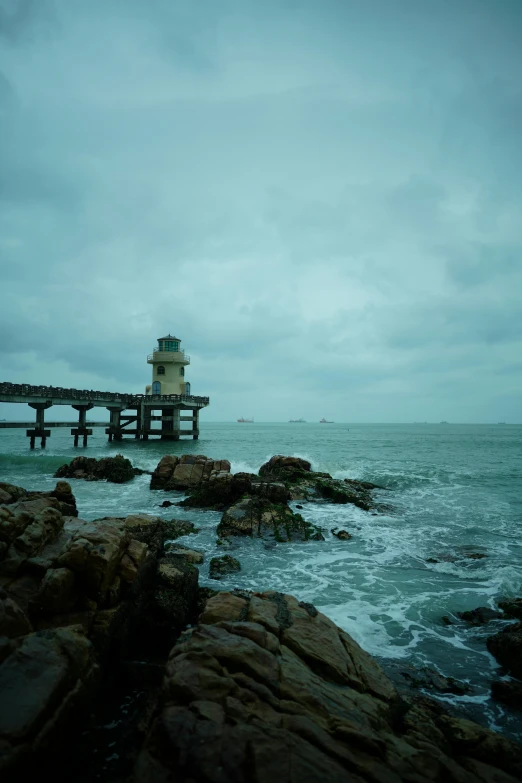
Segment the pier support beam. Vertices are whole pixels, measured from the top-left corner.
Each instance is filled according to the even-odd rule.
[[[192,419],[192,436],[195,441],[199,438],[199,409],[194,409]]]
[[[74,437],[74,446],[77,447],[78,445],[79,436],[83,436],[83,447],[87,446],[88,435],[92,435],[92,429],[87,429],[86,424],[86,415],[88,410],[90,410],[94,407],[93,403],[74,405],[72,407],[79,412],[79,417],[78,428],[71,429],[71,433]]]
[[[122,439],[122,434],[120,418],[122,410],[124,410],[124,406],[108,406],[107,409],[110,414],[110,421],[109,428],[105,431],[109,436],[109,441],[115,440],[120,442]]]
[[[30,439],[30,448],[34,450],[35,444],[35,439],[39,437],[41,438],[41,447],[45,449],[47,437],[50,437],[50,430],[45,430],[44,427],[45,426],[44,422],[45,410],[52,406],[53,402],[49,400],[41,403],[28,403],[30,407],[36,410],[36,422],[34,430],[27,430],[26,434]]]
[[[149,431],[151,427],[151,419],[152,409],[143,402],[142,401],[140,408],[140,415],[139,413],[140,421],[141,435],[143,440],[148,440],[149,436]]]
[[[162,408],[161,427],[161,440],[179,440],[180,420],[180,412],[178,408]]]

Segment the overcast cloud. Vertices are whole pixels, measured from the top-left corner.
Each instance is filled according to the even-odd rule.
[[[169,331],[180,337],[193,362],[187,372],[194,393],[211,396],[205,419],[219,421],[253,414],[260,422],[325,416],[338,421],[522,421],[522,2],[518,0],[84,0],[0,0],[0,380],[140,392],[151,379],[146,357],[158,337]],[[13,406],[0,405],[0,416],[13,418]]]

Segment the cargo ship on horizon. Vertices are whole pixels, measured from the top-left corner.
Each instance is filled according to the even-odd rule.
[[[254,423],[254,418],[249,419],[242,417],[237,420],[238,423]]]

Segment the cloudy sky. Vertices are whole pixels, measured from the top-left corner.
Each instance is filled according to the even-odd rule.
[[[145,356],[166,331],[179,336],[193,361],[187,375],[194,393],[212,397],[206,420],[223,421],[253,414],[260,422],[325,416],[340,421],[522,421],[522,4],[520,0],[106,0],[0,0],[0,380],[140,392],[151,379]],[[0,415],[13,418],[13,406],[2,405]]]

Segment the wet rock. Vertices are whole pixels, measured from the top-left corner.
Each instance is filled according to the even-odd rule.
[[[522,710],[522,682],[515,680],[501,680],[499,681],[494,681],[491,686],[491,692],[492,698],[517,710]]]
[[[61,614],[70,611],[76,604],[79,596],[76,575],[68,568],[64,567],[48,569],[42,582],[38,593],[33,602],[32,613],[57,614]]]
[[[498,633],[492,636],[487,638],[487,647],[490,652],[505,669],[516,677],[522,679],[522,622],[518,622],[510,625]]]
[[[472,610],[456,613],[459,618],[472,625],[480,625],[485,624],[494,619],[502,618],[502,613],[487,607],[478,607]]]
[[[460,681],[452,677],[446,677],[435,670],[428,667],[417,668],[409,667],[401,667],[400,672],[402,676],[412,687],[442,693],[448,693],[458,695],[464,695],[470,691],[470,684]]]
[[[179,461],[178,457],[170,455],[165,455],[160,461],[153,472],[150,483],[150,489],[164,489],[173,472]]]
[[[58,481],[54,490],[49,494],[56,498],[60,504],[60,510],[63,515],[75,516],[79,515],[77,510],[76,501],[69,483],[65,481]]]
[[[137,539],[147,544],[156,541],[163,540],[163,537],[167,535],[167,531],[170,526],[169,523],[159,517],[146,514],[133,514],[128,516],[124,520],[124,526],[130,537]],[[174,524],[171,531],[175,533],[177,528]],[[171,537],[169,529],[169,537],[175,538],[174,534]]]
[[[28,493],[25,489],[5,482],[0,482],[0,504],[8,505],[13,503],[26,497]]]
[[[230,473],[230,463],[226,460],[214,460],[202,455],[192,455],[186,454],[180,457],[169,455],[164,456],[158,464],[151,477],[150,489],[174,490],[179,491],[197,488],[201,484],[212,479],[220,478]]]
[[[222,510],[234,503],[244,495],[250,492],[251,480],[256,477],[251,474],[241,473],[233,475],[229,473],[221,473],[214,476],[210,476],[209,480],[201,482],[196,488],[190,491],[190,495],[180,502],[180,506]]]
[[[0,588],[0,637],[4,637],[10,639],[26,635],[32,631],[31,623],[22,609],[4,590]]]
[[[259,475],[269,481],[279,481],[285,484],[292,500],[315,500],[319,498],[334,503],[345,504],[349,503],[367,511],[373,507],[372,490],[383,488],[369,482],[359,481],[350,479],[336,480],[329,473],[311,471],[311,466],[309,462],[300,458],[277,455],[273,457],[259,469]]]
[[[158,561],[157,576],[154,587],[143,606],[140,624],[141,633],[148,635],[147,647],[166,654],[176,639],[190,621],[196,615],[198,600],[198,569],[191,564],[171,555],[167,555]]]
[[[259,470],[259,475],[263,477],[278,478],[284,481],[293,481],[303,476],[311,471],[311,464],[309,461],[295,457],[286,457],[281,455],[277,455],[270,458],[270,460],[262,465]]]
[[[2,739],[2,752],[0,756],[0,772],[4,780],[21,780],[37,762],[50,759],[70,737],[71,729],[78,726],[78,717],[94,694],[93,687],[97,677],[92,645],[83,635],[71,628],[29,634],[5,659],[0,667],[0,735]]]
[[[464,553],[464,557],[468,559],[476,560],[483,559],[487,557],[487,554],[483,553],[473,552],[471,553]]]
[[[371,497],[367,488],[361,484],[359,487],[354,481],[349,485],[334,480],[320,479],[315,482],[315,489],[321,497],[335,503],[342,504],[352,504],[364,510],[370,510],[372,503]]]
[[[67,544],[64,550],[57,559],[59,566],[69,569],[75,574],[80,588],[87,597],[99,603],[103,604],[107,598],[107,592],[113,581],[124,552],[130,540],[129,534],[125,528],[125,520],[113,518],[106,518],[83,524]]]
[[[522,620],[522,598],[515,598],[513,599],[508,599],[499,601],[498,604],[499,608],[503,611],[506,616]]]
[[[98,481],[105,480],[114,483],[124,483],[133,479],[136,474],[129,460],[122,455],[115,455],[117,456],[98,459],[81,456],[75,458],[67,465],[61,466],[54,475],[58,478],[70,478],[81,479],[89,481]]]
[[[172,556],[181,558],[182,559],[189,563],[196,564],[200,564],[204,562],[204,553],[178,544],[167,543],[165,547],[166,553]]]
[[[288,596],[269,592],[261,594],[218,593],[209,600],[197,626],[183,634],[169,656],[160,703],[134,770],[134,783],[182,780],[246,783],[250,781],[290,783],[352,783],[420,783],[447,780],[453,783],[515,783],[522,770],[522,748],[470,722],[449,717],[440,706],[427,699],[402,699],[372,658],[322,614]]]
[[[175,539],[179,537],[191,534],[197,534],[199,531],[192,522],[188,522],[184,520],[179,520],[173,519],[167,521],[166,535],[170,539]]]
[[[331,529],[331,533],[339,539],[342,540],[349,540],[353,537],[352,536],[348,531],[342,530],[337,530],[336,528],[332,528],[334,529]]]
[[[188,507],[209,508],[217,510],[223,510],[235,503],[246,495],[264,498],[276,503],[286,503],[290,498],[290,493],[283,482],[277,481],[264,481],[254,474],[239,473],[234,475],[228,474],[220,474],[216,476],[211,476],[208,481],[203,482],[186,498],[180,502],[180,506]]]
[[[248,497],[243,499],[225,511],[217,528],[217,535],[222,538],[235,535],[265,538],[272,538],[279,542],[288,541],[325,540],[319,528],[305,521],[299,514],[295,514],[288,506],[272,503],[266,499]]]
[[[0,541],[6,544],[0,557],[0,575],[15,575],[27,559],[36,555],[44,548],[48,541],[56,537],[64,524],[64,518],[59,510],[59,502],[54,498],[43,496],[30,499],[25,498],[7,506],[0,506]]]
[[[219,579],[232,573],[238,572],[242,569],[239,561],[229,555],[225,555],[220,557],[215,557],[211,559],[209,569],[209,577],[213,579]]]

